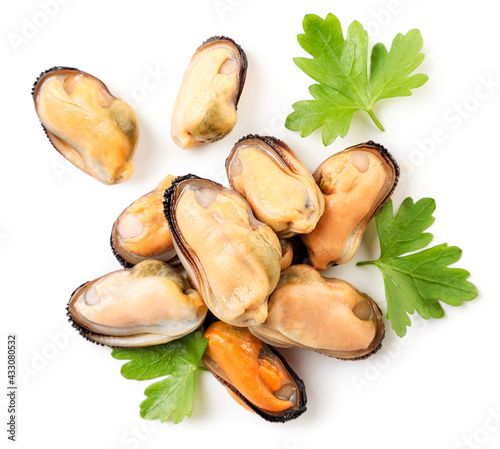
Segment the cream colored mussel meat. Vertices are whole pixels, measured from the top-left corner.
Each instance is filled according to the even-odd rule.
[[[325,197],[325,211],[313,232],[300,237],[308,250],[309,258],[316,269],[324,270],[335,264],[342,264],[350,261],[358,249],[364,232],[369,221],[386,203],[398,183],[399,171],[397,163],[384,147],[371,141],[366,143],[357,145],[335,154],[323,162],[314,173],[314,177]]]
[[[329,356],[344,359],[357,359],[366,357],[379,348],[384,334],[384,323],[378,306],[370,297],[362,293],[350,284],[339,279],[323,277],[319,272],[309,265],[294,265],[282,272],[280,280],[268,303],[269,310],[267,319],[262,325],[250,327],[251,332],[266,343],[280,347],[290,347],[295,346],[316,351]]]
[[[134,170],[133,157],[139,137],[139,130],[137,117],[133,109],[124,101],[114,97],[103,83],[92,75],[73,68],[55,67],[41,74],[34,85],[33,94],[36,112],[53,146],[67,159],[81,170],[103,183],[108,185],[120,183],[129,179]]]
[[[176,255],[168,225],[163,212],[163,198],[164,192],[176,177],[168,174],[158,185],[156,189],[141,197],[126,208],[119,216],[113,225],[111,237],[111,245],[114,253],[120,263],[125,267],[130,267],[144,260],[152,259],[172,262]]]
[[[264,137],[256,135],[249,135],[239,140],[235,145],[226,161],[226,169],[228,178],[232,188],[246,198],[257,218],[270,226],[280,238],[287,238],[297,234],[307,234],[314,229],[324,210],[324,198],[312,176],[295,154],[284,142],[272,137]]]
[[[89,340],[106,345],[122,347],[139,347],[164,343],[183,336],[196,329],[203,321],[207,313],[207,309],[200,295],[191,286],[189,282],[168,265],[161,261],[147,260],[136,265],[132,268],[113,272],[81,286],[73,293],[68,306],[68,315],[74,326]]]
[[[197,50],[193,56],[184,75],[182,82],[174,107],[171,122],[171,135],[173,140],[180,148],[187,149],[202,143],[214,142],[226,136],[233,128],[237,119],[237,106],[245,81],[247,65],[247,58],[241,47],[229,38],[214,36],[203,43]]]
[[[188,175],[177,179],[165,193],[165,212],[170,228],[177,254],[195,288],[199,291],[208,307],[219,319],[235,326],[247,326],[261,323],[267,318],[267,299],[278,282],[281,264],[281,248],[279,240],[271,228],[255,219],[248,204],[241,195],[209,180]]]

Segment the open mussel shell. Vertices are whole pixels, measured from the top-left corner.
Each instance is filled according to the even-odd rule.
[[[132,268],[116,271],[84,284],[74,291],[70,299],[67,310],[70,321],[73,325],[85,338],[100,344],[119,347],[139,347],[160,344],[179,338],[196,329],[203,321],[207,313],[207,309],[200,295],[191,286],[188,281],[167,264],[154,260],[147,260],[136,265]]]
[[[221,36],[215,36],[206,40],[195,52],[186,70],[173,110],[171,122],[171,135],[173,140],[180,148],[187,149],[202,143],[214,142],[223,138],[233,129],[237,119],[237,107],[246,78],[247,60],[245,53],[239,45],[229,38]]]
[[[365,358],[379,349],[385,332],[383,318],[379,308],[372,298],[358,290],[344,280],[324,277],[310,265],[294,265],[282,272],[280,280],[268,303],[268,317],[264,323],[250,328],[251,332],[266,343],[279,347],[299,347],[311,350],[340,359],[358,359]]]
[[[269,136],[249,135],[239,140],[234,146],[226,161],[226,170],[228,179],[232,188],[246,198],[257,218],[270,226],[280,238],[287,238],[297,234],[307,234],[314,229],[324,210],[324,198],[312,175],[295,154],[283,141]]]
[[[51,143],[64,157],[81,170],[103,183],[109,185],[123,182],[130,178],[134,169],[133,157],[139,137],[139,129],[137,117],[133,109],[124,101],[112,95],[104,83],[95,77],[78,69],[67,67],[53,67],[40,75],[36,81],[32,91],[36,113]]]
[[[208,369],[228,390],[239,403],[253,411],[266,420],[273,422],[285,422],[296,418],[306,411],[306,393],[304,383],[281,356],[273,349],[251,334],[248,328],[235,327],[220,321],[213,323],[205,330],[204,335],[208,340],[208,345],[203,357],[203,362]]]
[[[177,254],[191,281],[202,296],[209,309],[220,319],[236,326],[246,326],[262,323],[267,315],[267,299],[278,282],[281,264],[281,248],[279,240],[271,228],[255,218],[249,205],[241,195],[212,181],[191,175],[187,175],[176,179],[170,188],[166,190],[164,200],[164,209]]]
[[[142,261],[150,259],[160,260],[174,265],[177,258],[167,222],[163,212],[163,198],[164,192],[176,177],[168,174],[158,185],[156,189],[142,196],[126,208],[118,217],[113,226],[110,240],[113,253],[122,266],[128,268]]]
[[[325,210],[314,230],[301,238],[307,248],[311,263],[319,270],[325,270],[333,265],[345,263],[352,259],[358,249],[367,224],[386,203],[396,187],[399,177],[399,168],[395,160],[385,148],[370,141],[349,148],[331,156],[320,165],[313,175],[325,198]]]

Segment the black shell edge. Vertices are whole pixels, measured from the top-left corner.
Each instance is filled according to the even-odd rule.
[[[214,35],[202,42],[202,43],[195,51],[195,53],[200,50],[203,46],[216,41],[221,40],[230,42],[238,51],[240,55],[241,60],[240,77],[240,81],[234,104],[236,109],[237,109],[238,104],[242,93],[246,78],[246,73],[248,66],[248,59],[246,54],[242,47],[231,38],[221,35]]]
[[[31,90],[31,94],[33,98],[35,105],[35,112],[37,112],[36,103],[35,92],[40,81],[43,78],[48,74],[60,70],[71,71],[75,71],[89,76],[98,80],[104,87],[109,94],[113,96],[106,85],[99,79],[88,73],[79,69],[74,67],[64,66],[54,66],[39,74],[34,83]],[[57,147],[52,140],[49,135],[49,133],[44,125],[39,118],[39,122],[47,138],[54,149],[63,157],[65,161],[69,161],[66,158]],[[76,165],[72,164],[74,166],[80,170]],[[38,112],[37,115],[38,118]]]
[[[257,134],[251,133],[242,137],[234,144],[232,149],[225,162],[226,170],[227,170],[229,160],[232,156],[236,146],[245,141],[250,140],[259,140],[263,142],[272,148],[272,150],[276,152],[278,156],[290,165],[289,159],[285,153],[280,149],[280,145],[285,148],[293,155],[298,159],[298,158],[290,147],[282,140],[273,136],[264,136]]]
[[[170,186],[164,191],[163,200],[163,210],[165,218],[167,221],[173,238],[178,238],[174,230],[174,226],[171,206],[174,194],[178,184],[186,180],[191,179],[204,179],[194,174],[186,174],[175,178]]]
[[[262,418],[269,422],[275,422],[284,423],[297,418],[303,414],[307,409],[307,397],[304,382],[289,365],[280,353],[278,353],[276,349],[268,345],[267,346],[272,353],[276,355],[296,383],[300,391],[300,400],[297,408],[279,416],[271,415],[260,409],[247,399],[234,387],[208,368],[207,368],[222,385],[229,389],[244,403],[254,412]]]
[[[116,249],[115,246],[113,236],[113,234],[114,224],[112,230],[110,237],[110,245],[112,252],[114,256],[122,267],[127,269],[131,268],[135,265],[133,264],[122,257]]]
[[[99,333],[92,331],[86,327],[77,322],[71,314],[69,307],[74,295],[78,290],[93,281],[87,281],[75,289],[71,295],[66,308],[66,315],[71,326],[86,340],[99,346],[114,348],[125,349],[129,348],[134,349],[144,347],[159,345],[165,343],[160,343],[143,346],[125,345],[126,344],[114,345],[107,344],[93,339],[92,336],[101,337],[112,337],[114,336]]]
[[[163,200],[163,213],[168,224],[171,236],[176,245],[178,246],[179,250],[176,249],[177,257],[179,263],[175,264],[183,266],[182,260],[178,252],[182,252],[182,257],[189,259],[190,257],[184,249],[183,247],[177,231],[176,220],[173,211],[172,203],[173,201],[173,197],[178,186],[183,181],[191,179],[196,180],[203,180],[208,181],[219,187],[226,188],[218,183],[209,179],[198,176],[190,173],[190,174],[179,176],[175,178],[170,186],[164,191]]]
[[[32,91],[31,91],[33,98],[37,86],[41,79],[46,75],[52,72],[60,70],[75,71],[83,73],[86,73],[74,67],[64,66],[54,66],[40,73],[39,75],[36,79],[32,87]]]
[[[190,173],[188,174],[176,177],[172,182],[171,186],[165,189],[163,197],[163,211],[166,219],[169,225],[170,231],[173,237],[177,239],[177,234],[175,231],[175,222],[174,218],[172,214],[172,204],[173,196],[177,188],[180,183],[186,180],[192,179],[209,181],[215,185],[224,188],[221,184],[206,178],[201,177]]]
[[[92,281],[88,281],[77,287],[71,295],[66,308],[66,315],[71,326],[86,340],[99,346],[105,346],[113,348],[135,348],[134,346],[130,346],[122,345],[118,346],[114,345],[108,345],[99,341],[94,340],[91,336],[106,337],[107,335],[94,332],[77,322],[73,317],[70,312],[69,307],[74,295],[78,290],[86,285]]]
[[[83,337],[87,340],[99,346],[106,346],[104,344],[94,340],[90,337],[93,335],[100,335],[86,328],[80,324],[75,320],[71,314],[69,309],[71,301],[72,301],[73,297],[77,291],[89,283],[91,281],[87,281],[82,284],[74,290],[70,297],[70,298],[66,307],[66,315],[71,326]]]
[[[371,140],[363,143],[355,146],[369,146],[377,150],[387,163],[393,167],[395,174],[395,178],[391,190],[387,194],[373,213],[372,217],[382,210],[382,209],[389,200],[398,184],[400,176],[400,168],[397,162],[390,152],[382,145]]]
[[[123,345],[109,345],[96,340],[92,338],[93,336],[100,337],[106,337],[109,335],[97,333],[90,330],[79,323],[74,319],[69,310],[69,305],[72,299],[74,294],[82,287],[91,281],[84,283],[73,292],[66,308],[66,315],[71,326],[86,340],[90,342],[99,346],[114,348],[123,348],[121,349],[131,348],[136,349],[139,346]]]
[[[94,332],[83,326],[74,320],[69,311],[69,306],[66,307],[67,312],[66,315],[70,324],[84,339],[93,343],[99,346],[103,346],[113,348],[118,348],[125,349],[129,348],[133,349],[138,348],[143,346],[121,345],[109,345],[93,339],[92,336],[101,337],[112,337],[107,335]],[[162,344],[161,342],[157,344]]]
[[[38,85],[41,79],[46,75],[52,72],[59,70],[71,70],[78,71],[80,70],[72,67],[60,66],[55,66],[46,70],[39,74],[34,83],[31,90],[31,94],[35,103],[35,112],[36,110],[36,103],[35,92]],[[55,146],[50,137],[47,130],[41,121],[39,119],[39,122],[46,136],[50,143],[57,152],[66,160],[58,148]]]
[[[163,202],[163,212],[166,220],[168,224],[171,236],[176,245],[179,247],[179,251],[176,250],[178,257],[182,265],[182,260],[179,256],[179,252],[183,252],[182,257],[188,257],[188,256],[183,249],[180,239],[177,232],[176,223],[175,217],[173,213],[173,206],[172,208],[173,197],[179,184],[184,181],[190,179],[205,179],[198,176],[190,173],[190,174],[179,176],[175,178],[170,186],[164,191]]]
[[[289,148],[287,144],[283,141],[280,139],[273,136],[264,136],[257,134],[250,133],[250,134],[244,136],[239,139],[234,145],[235,146],[242,142],[246,140],[250,140],[255,139],[260,140],[264,142],[274,148],[278,145],[282,145],[288,148]]]
[[[103,81],[91,74],[78,68],[66,66],[54,66],[42,72],[37,78],[34,83],[32,87],[32,91],[31,92],[34,100],[36,100],[34,95],[37,87],[41,79],[45,77],[46,75],[55,71],[75,71],[93,78],[102,84],[102,85],[113,98],[115,96],[110,92],[108,87]]]

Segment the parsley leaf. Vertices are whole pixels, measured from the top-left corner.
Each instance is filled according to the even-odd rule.
[[[423,232],[435,221],[432,215],[435,209],[434,199],[424,198],[414,203],[411,198],[405,198],[395,218],[391,200],[375,218],[380,242],[381,254],[379,260],[360,262],[356,265],[374,264],[381,270],[384,278],[385,292],[387,303],[387,318],[391,320],[391,326],[400,337],[404,336],[412,322],[408,316],[416,311],[424,318],[440,318],[444,316],[444,311],[439,301],[458,307],[464,301],[471,300],[478,296],[477,288],[467,280],[470,273],[463,269],[447,267],[460,259],[462,252],[460,248],[443,244],[418,252],[414,252],[427,246],[433,238],[432,234]],[[410,252],[415,253],[403,255]]]
[[[140,410],[141,417],[148,419],[158,419],[163,422],[172,417],[173,422],[177,424],[183,420],[185,416],[192,416],[194,393],[194,379],[196,371],[205,369],[199,363],[207,345],[207,339],[203,337],[203,328],[199,329],[179,339],[164,344],[139,348],[114,348],[112,352],[113,357],[120,360],[131,360],[122,366],[121,373],[126,379],[147,380],[164,376],[169,376],[164,379],[148,386],[145,391],[147,398],[141,403]]]
[[[345,41],[339,20],[331,13],[324,20],[316,15],[310,14],[305,16],[303,23],[305,34],[298,35],[298,41],[301,47],[314,58],[294,58],[295,64],[309,76],[319,83],[311,85],[309,90],[314,99],[299,101],[293,104],[294,111],[286,119],[286,128],[295,131],[301,131],[301,137],[307,136],[320,127],[324,125],[322,136],[324,145],[330,145],[338,136],[345,137],[355,112],[361,110],[366,111],[380,129],[384,130],[373,111],[374,104],[380,99],[411,95],[411,89],[422,86],[429,78],[424,74],[409,75],[423,62],[424,54],[420,53],[423,43],[419,30],[411,30],[405,35],[399,34],[394,38],[390,51],[381,43],[376,44],[372,49],[370,74],[368,78],[368,35],[359,22],[355,21],[349,26]]]

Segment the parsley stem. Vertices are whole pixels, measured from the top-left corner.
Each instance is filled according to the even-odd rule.
[[[382,125],[378,120],[371,109],[367,110],[368,113],[374,122],[381,131],[385,131],[385,130]]]
[[[362,262],[357,262],[357,264],[355,265],[360,266],[373,264],[375,265],[377,261],[360,261]]]

